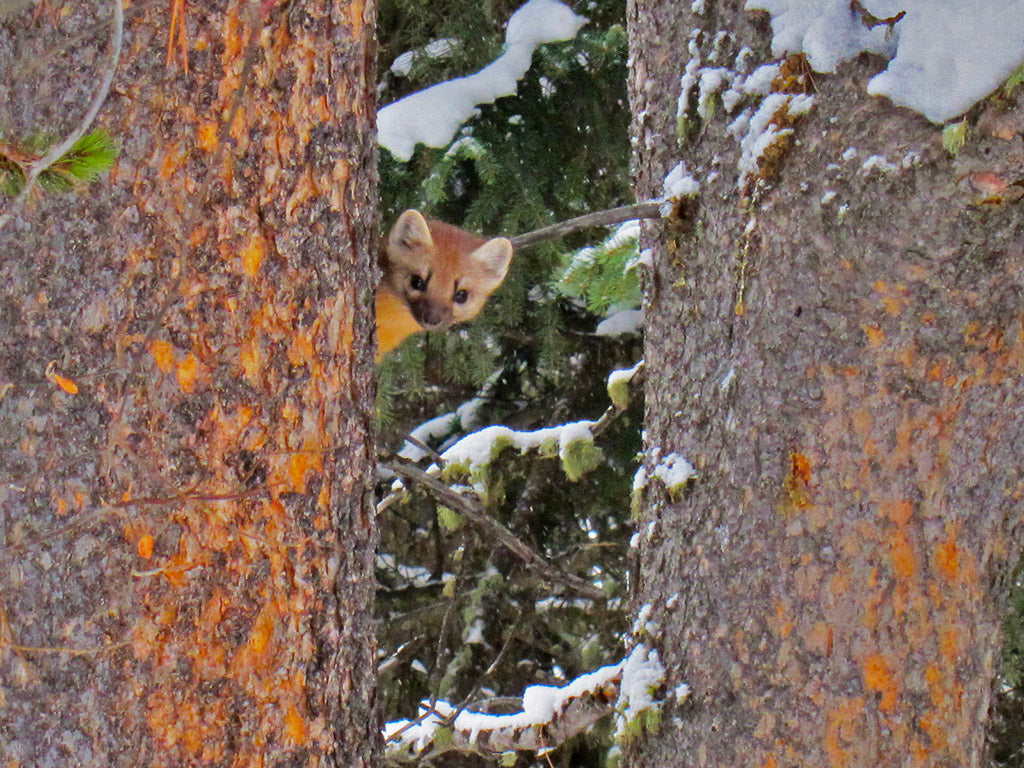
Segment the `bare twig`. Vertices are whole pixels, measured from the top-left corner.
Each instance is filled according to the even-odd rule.
[[[62,654],[80,656],[102,654],[112,652],[128,645],[127,641],[119,642],[104,646],[89,648],[78,648],[58,646],[24,646],[0,640],[0,648],[5,648],[18,653]]]
[[[510,649],[523,622],[523,611],[520,610],[516,621],[510,629],[501,649],[486,671],[478,678],[470,691],[458,706],[451,718],[452,723],[465,709],[474,704],[474,699],[478,694],[485,680],[493,674]],[[522,706],[522,699],[513,699],[515,706]]]
[[[77,127],[61,142],[52,148],[42,157],[31,164],[25,171],[25,185],[6,212],[0,215],[0,230],[6,225],[32,192],[38,176],[62,157],[73,147],[90,128],[109,92],[119,61],[123,37],[123,15],[122,0],[112,0],[113,12],[111,42],[111,60],[105,72],[100,86],[93,98],[89,108]]]
[[[423,452],[424,456],[428,457],[436,463],[441,464],[443,460],[440,455],[432,447],[410,433],[403,438],[406,442]]]
[[[891,32],[894,25],[902,19],[906,15],[906,11],[901,11],[897,14],[891,17],[883,18],[878,17],[870,13],[862,4],[859,0],[850,0],[850,7],[852,11],[859,14],[864,25],[870,29],[875,27],[884,25],[889,27],[889,32]]]
[[[430,492],[436,499],[492,534],[501,545],[550,582],[560,584],[570,591],[588,599],[600,601],[606,599],[603,592],[585,580],[565,572],[553,565],[485,511],[475,500],[455,491],[431,474],[408,462],[395,461],[385,466],[396,474],[418,483]]]
[[[558,238],[575,231],[591,227],[608,226],[636,219],[663,217],[660,212],[661,202],[654,201],[594,212],[548,226],[535,231],[514,236],[510,240],[514,249],[519,250],[549,240]]]

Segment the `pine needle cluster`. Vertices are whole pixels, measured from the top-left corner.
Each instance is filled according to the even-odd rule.
[[[61,157],[37,176],[37,183],[44,192],[54,193],[67,191],[79,185],[94,182],[110,169],[118,153],[116,144],[105,130],[97,129],[85,134]],[[17,196],[24,188],[29,166],[45,154],[55,140],[50,134],[35,134],[19,143],[0,141],[0,195]]]

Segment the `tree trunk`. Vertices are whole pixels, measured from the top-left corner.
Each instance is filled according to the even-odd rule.
[[[730,67],[744,44],[755,50],[747,70],[769,59],[766,16],[743,12],[741,2],[709,2],[702,16],[670,0],[632,0],[630,11],[637,198],[659,196],[665,175],[684,157],[701,186],[669,226],[649,226],[644,240],[655,252],[647,290],[647,475],[665,455],[679,451],[695,466],[697,478],[673,494],[658,482],[647,485],[643,504],[640,604],[647,604],[673,687],[687,681],[693,695],[666,708],[661,729],[630,748],[630,766],[719,766],[976,766],[984,763],[986,721],[996,667],[1007,577],[1016,560],[1024,446],[1024,343],[1020,283],[1024,268],[1022,207],[992,198],[981,204],[968,182],[972,173],[1018,168],[1024,106],[981,107],[973,139],[954,160],[942,149],[940,128],[863,90],[881,60],[863,57],[834,75],[812,75],[813,112],[795,125],[795,142],[775,146],[740,192],[737,141],[724,129],[736,115],[723,108],[699,126],[692,101],[677,122],[677,104],[691,29],[701,29],[694,48],[706,66]],[[802,61],[790,59],[772,90],[793,92]]]
[[[372,315],[375,211],[373,1],[189,4],[144,0],[126,10],[122,58],[100,121],[122,145],[110,177],[77,194],[40,196],[0,233],[0,645],[0,754],[25,766],[321,765],[368,766],[378,754],[378,722],[373,710],[374,650],[371,611],[375,525],[371,501]],[[8,17],[0,32],[0,70],[8,74],[0,131],[8,143],[42,130],[66,135],[79,120],[109,61],[110,2],[50,3]]]

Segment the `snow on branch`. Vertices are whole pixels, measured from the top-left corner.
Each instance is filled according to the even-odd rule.
[[[524,454],[534,449],[547,456],[558,455],[569,478],[574,481],[594,467],[600,459],[599,449],[594,444],[593,428],[597,423],[588,419],[529,431],[519,431],[506,426],[494,425],[468,435],[457,442],[441,454],[447,475],[463,472],[476,475],[506,448],[513,448]]]
[[[635,378],[639,378],[644,370],[644,360],[639,360],[632,368],[616,370],[609,374],[606,385],[609,398],[615,407],[623,411],[628,407],[630,400],[630,386]]]
[[[771,14],[773,34],[772,47],[774,56],[803,51],[815,71],[834,72],[839,64],[867,51],[892,58],[886,69],[870,80],[867,93],[888,97],[895,103],[917,111],[934,123],[943,123],[959,115],[999,86],[1024,60],[1024,0],[975,0],[969,3],[940,0],[864,0],[855,4],[847,0],[746,0],[747,10],[764,10]]]
[[[556,0],[529,0],[510,17],[506,30],[505,51],[492,63],[474,74],[440,83],[406,97],[385,107],[378,112],[378,142],[396,158],[403,161],[410,159],[418,142],[433,147],[443,147],[449,143],[460,126],[471,118],[479,105],[492,103],[499,97],[515,95],[518,82],[530,67],[534,50],[542,44],[573,39],[587,20]]]
[[[398,476],[390,493],[377,504],[377,511],[381,513],[399,500],[409,481],[418,484],[437,500],[490,534],[496,542],[545,579],[589,600],[601,601],[606,596],[598,587],[556,566],[534,550],[488,513],[481,499],[486,497],[487,487],[480,477],[486,468],[505,448],[514,447],[522,453],[536,449],[543,455],[559,455],[567,476],[573,481],[597,465],[603,456],[594,441],[629,405],[629,385],[641,378],[644,364],[641,360],[631,368],[612,372],[608,379],[608,392],[611,403],[598,421],[580,421],[532,431],[517,431],[505,426],[494,425],[465,436],[438,455],[421,440],[409,436],[419,447],[407,444],[397,458],[381,467]],[[446,435],[454,420],[463,414],[461,408],[436,423],[427,422],[415,431],[425,438],[438,433]],[[442,479],[468,474],[479,478],[472,489],[449,487]],[[411,460],[431,455],[438,461],[424,471]],[[475,414],[478,397],[467,404],[467,411]]]
[[[538,685],[525,688],[521,711],[509,714],[494,714],[458,709],[446,701],[423,702],[418,719],[389,722],[384,727],[386,761],[396,763],[430,758],[449,751],[458,751],[492,755],[522,750],[539,751],[550,750],[588,728],[604,716],[615,712],[617,737],[622,737],[648,713],[657,713],[659,704],[653,696],[663,681],[665,671],[656,652],[640,644],[622,661],[579,677],[562,687]]]
[[[506,449],[513,448],[523,454],[535,450],[542,456],[558,456],[569,479],[575,481],[598,465],[602,457],[601,451],[594,441],[628,405],[628,397],[623,389],[643,367],[639,364],[624,372],[613,381],[609,381],[611,404],[597,421],[583,420],[532,430],[517,430],[501,425],[492,425],[464,436],[441,453],[442,469],[432,466],[427,472],[435,473],[439,472],[446,478],[466,474],[477,476]],[[476,491],[482,493],[487,489],[477,486]]]

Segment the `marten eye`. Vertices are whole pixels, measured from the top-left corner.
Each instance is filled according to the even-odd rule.
[[[425,291],[427,287],[427,281],[419,275],[415,274],[411,276],[410,285],[413,290],[418,291]]]
[[[468,299],[469,295],[466,289],[459,289],[454,292],[453,298],[454,302],[460,304],[464,304]]]

